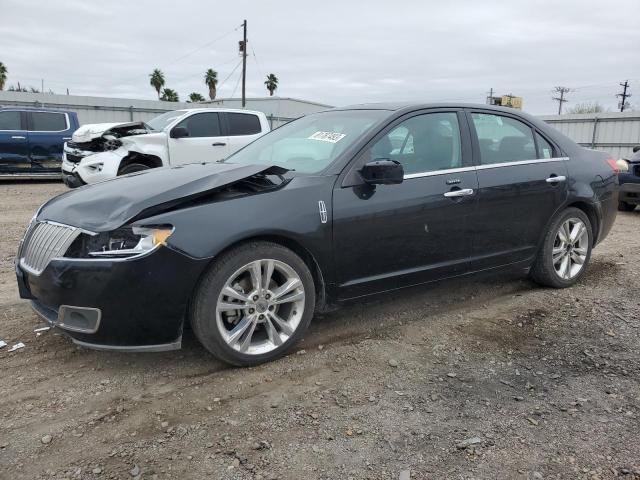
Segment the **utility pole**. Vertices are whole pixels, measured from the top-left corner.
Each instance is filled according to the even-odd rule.
[[[621,94],[617,94],[616,96],[621,97],[621,101],[619,104],[620,112],[624,112],[624,110],[626,106],[626,98],[631,97],[631,93],[627,94],[627,90],[629,86],[628,80],[627,80],[623,83],[619,83],[621,84],[619,85],[623,87],[623,91]]]
[[[561,86],[558,86],[554,88],[553,92],[558,94],[561,96],[557,97],[552,97],[552,99],[557,101],[559,102],[558,111],[558,115],[562,115],[562,107],[563,103],[567,102],[568,100],[564,98],[566,94],[570,92],[571,90],[570,88]]]
[[[492,105],[493,99],[493,89],[492,87],[488,93],[488,95],[486,101],[487,104]]]
[[[242,106],[244,109],[246,102],[246,96],[245,92],[246,84],[246,68],[247,46],[247,23],[246,18],[243,23],[243,34],[242,53],[243,57],[242,62]]]

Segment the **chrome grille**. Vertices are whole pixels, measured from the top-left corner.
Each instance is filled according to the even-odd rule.
[[[80,230],[67,226],[58,224],[43,222],[36,222],[28,230],[20,250],[21,266],[36,274],[40,274],[47,266],[52,259],[64,255],[71,244],[75,240],[79,234]]]

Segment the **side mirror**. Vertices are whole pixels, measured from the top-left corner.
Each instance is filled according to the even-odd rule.
[[[404,172],[402,164],[398,161],[387,159],[378,159],[365,164],[360,171],[361,176],[366,183],[371,185],[380,184],[398,184],[403,182],[404,176]]]
[[[190,136],[189,135],[189,131],[184,127],[175,127],[171,130],[170,135],[170,137],[176,139],[177,139]]]

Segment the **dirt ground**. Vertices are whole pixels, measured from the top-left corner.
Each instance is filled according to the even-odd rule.
[[[57,183],[0,184],[0,338],[10,345],[23,341],[27,347],[12,353],[0,348],[0,479],[9,479],[372,479],[569,479],[640,478],[640,211],[619,214],[612,235],[594,251],[590,271],[577,286],[563,291],[540,288],[519,275],[484,276],[411,289],[353,304],[315,320],[302,345],[284,359],[255,368],[237,370],[218,363],[186,332],[183,350],[169,353],[129,354],[97,352],[79,348],[54,330],[37,336],[32,330],[43,325],[17,293],[12,266],[18,241],[36,206],[65,188]]]

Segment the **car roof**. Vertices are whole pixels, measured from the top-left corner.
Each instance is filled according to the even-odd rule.
[[[0,106],[0,111],[29,111],[40,112],[63,113],[70,113],[70,111],[56,108],[41,107],[25,106]]]
[[[200,108],[182,108],[178,110],[188,112],[207,112],[211,111],[218,112],[243,113],[260,115],[264,114],[263,112],[243,109],[239,109],[220,107],[216,108],[206,107]]]
[[[495,106],[486,104],[451,102],[382,102],[378,103],[373,103],[357,104],[334,108],[333,110],[356,110],[360,109],[398,111],[422,109],[445,108],[478,108],[503,112],[521,114],[524,112],[512,108]]]

